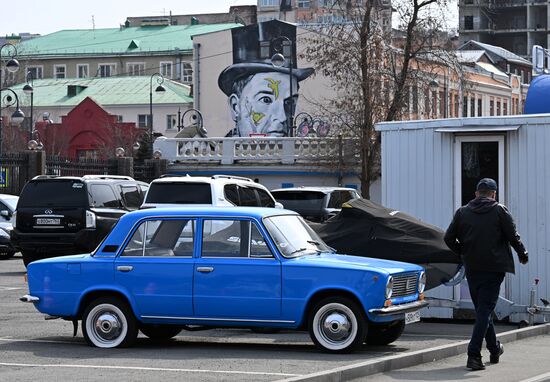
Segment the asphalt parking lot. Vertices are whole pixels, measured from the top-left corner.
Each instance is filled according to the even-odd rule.
[[[60,320],[45,321],[43,317],[32,305],[20,302],[19,297],[27,293],[24,277],[25,271],[20,255],[0,263],[0,379],[5,381],[50,380],[76,380],[93,381],[107,378],[128,381],[169,381],[173,380],[198,381],[276,381],[350,365],[390,355],[403,354],[442,345],[450,344],[468,339],[472,324],[439,321],[421,322],[407,326],[404,335],[390,346],[376,347],[365,346],[357,353],[345,355],[332,355],[319,352],[310,340],[307,333],[286,332],[274,334],[257,334],[248,330],[221,329],[193,332],[183,332],[173,340],[164,344],[154,343],[141,335],[135,347],[124,349],[100,349],[89,347],[84,341],[80,329],[76,337],[72,337],[72,323]],[[515,325],[502,324],[497,326],[499,332],[516,329]]]

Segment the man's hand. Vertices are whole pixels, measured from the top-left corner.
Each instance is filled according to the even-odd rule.
[[[528,253],[526,252],[522,254],[520,254],[518,255],[519,259],[519,262],[522,264],[527,264],[528,262]]]

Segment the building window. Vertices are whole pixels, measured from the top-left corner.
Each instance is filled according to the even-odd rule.
[[[167,130],[171,130],[177,127],[177,115],[166,115],[166,123],[167,121],[166,128]]]
[[[418,89],[417,85],[414,85],[412,88],[412,112],[416,114],[418,114],[419,109],[418,106]]]
[[[67,78],[66,77],[66,65],[54,65],[54,78],[59,79]]]
[[[43,67],[41,66],[31,66],[27,67],[27,73],[31,73],[32,77],[32,79],[42,79],[43,77]]]
[[[471,117],[475,117],[476,115],[475,111],[476,101],[475,97],[471,97],[471,103],[470,108],[471,106],[470,115]]]
[[[496,115],[499,116],[501,115],[501,101],[499,100],[497,100],[496,105]]]
[[[77,77],[80,78],[85,78],[89,76],[89,65],[87,64],[77,64]]]
[[[278,6],[279,4],[279,0],[260,0],[259,2],[259,6],[262,7],[262,6],[266,7],[271,6]]]
[[[494,101],[495,100],[491,99],[489,104],[490,108],[490,116],[494,116]]]
[[[181,81],[185,83],[192,83],[192,78],[193,72],[191,64],[188,62],[182,62],[182,76]]]
[[[297,0],[297,7],[300,8],[310,8],[310,0]]]
[[[123,116],[121,115],[116,115],[117,119],[117,123],[122,123],[123,121]]]
[[[116,64],[99,64],[98,69],[98,73],[100,77],[110,77],[116,75]]]
[[[138,127],[140,128],[144,128],[149,127],[150,115],[148,114],[142,114],[138,115]]]
[[[464,29],[467,30],[473,30],[474,28],[473,16],[464,16]]]
[[[173,77],[173,63],[171,62],[160,62],[160,73],[163,77],[172,79],[171,78]]]
[[[145,69],[145,64],[143,63],[127,63],[127,75],[130,76],[139,76],[144,75]]]
[[[463,112],[462,116],[465,117],[469,116],[468,115],[468,98],[469,97],[465,96],[463,98]]]
[[[478,105],[477,115],[480,117],[482,116],[482,100],[480,97],[477,101]]]

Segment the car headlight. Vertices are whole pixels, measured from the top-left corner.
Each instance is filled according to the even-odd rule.
[[[418,291],[419,293],[423,293],[425,289],[426,285],[426,275],[424,271],[423,270],[420,274],[418,284]]]
[[[385,292],[385,296],[387,300],[388,299],[391,298],[393,290],[393,277],[391,276],[390,275],[387,281]]]

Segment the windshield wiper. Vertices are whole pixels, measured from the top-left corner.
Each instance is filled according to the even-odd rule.
[[[317,241],[313,240],[307,240],[308,243],[313,244],[319,246],[321,243]]]
[[[308,248],[307,248],[303,247],[305,248],[300,248],[296,250],[295,250],[288,255],[290,256],[296,253],[302,252],[308,250]]]

